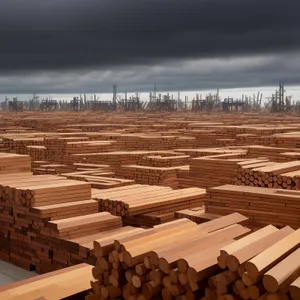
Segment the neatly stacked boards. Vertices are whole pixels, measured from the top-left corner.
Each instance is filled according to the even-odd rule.
[[[8,175],[0,177],[0,195],[1,199],[11,205],[13,204],[25,207],[29,207],[54,204],[84,200],[91,198],[91,186],[89,183],[71,180],[69,180],[63,177],[47,175],[43,176],[36,176],[19,174],[21,175],[11,176]]]
[[[92,272],[92,266],[83,263],[78,265],[41,275],[28,279],[0,287],[0,299],[5,300],[15,300],[19,299],[26,300],[40,299],[54,300],[67,298],[71,300],[80,297],[83,299],[90,287],[90,283],[89,281],[93,279]]]
[[[221,216],[220,215],[205,213],[205,208],[203,205],[202,207],[198,207],[186,209],[178,211],[176,211],[174,216],[179,219],[182,218],[187,218],[198,224],[202,223],[219,218]]]
[[[168,156],[154,155],[148,155],[150,156],[143,157],[142,160],[141,164],[153,167],[165,167],[165,168],[169,167],[173,167],[185,165],[188,165],[189,163],[190,156],[188,155],[177,155],[171,156],[173,155]]]
[[[46,159],[53,162],[70,163],[71,156],[74,154],[93,153],[102,152],[106,152],[118,150],[118,145],[117,147],[116,141],[108,141],[90,140],[89,137],[84,136],[82,137],[66,137],[62,138],[62,137],[45,138],[44,144],[47,149],[47,155]]]
[[[177,188],[178,186],[177,175],[177,171],[182,167],[154,167],[138,165],[123,165],[116,173],[117,175],[123,177],[127,179],[131,179],[138,183],[145,184],[156,185],[167,186]]]
[[[51,164],[47,163],[45,164],[40,164],[38,167],[34,168],[33,166],[32,170],[34,175],[43,175],[50,174],[54,175],[64,173],[72,172],[74,169],[74,167],[69,165],[53,163]],[[33,164],[35,163],[34,161]]]
[[[101,242],[95,242],[94,251],[97,261],[96,265],[93,270],[93,275],[96,281],[91,283],[93,291],[86,299],[115,299],[120,297],[126,299],[148,299],[155,298],[172,299],[180,295],[191,294],[201,288],[197,283],[191,287],[185,281],[184,285],[179,281],[181,268],[177,266],[179,260],[193,254],[198,254],[204,251],[203,255],[197,256],[204,260],[210,258],[211,269],[206,272],[206,278],[217,271],[217,249],[248,233],[248,229],[236,223],[244,222],[246,218],[238,214],[234,214],[223,218],[198,225],[188,219],[183,219],[160,225],[134,236],[128,237],[111,238],[109,251],[105,252]]]
[[[252,186],[273,188],[293,190],[300,190],[300,161],[293,161],[282,163],[276,163],[267,161],[267,160],[259,162],[258,160],[253,160],[249,166],[246,162],[239,164],[238,175],[233,179],[233,183],[240,185],[247,185]]]
[[[30,157],[27,155],[20,155],[8,153],[0,153],[0,175],[2,174],[23,173],[30,173],[31,171],[31,164]]]
[[[142,163],[144,157],[151,155],[163,155],[161,156],[168,155],[166,156],[174,155],[174,151],[115,151],[113,152],[97,153],[77,154],[73,154],[71,157],[72,162],[75,163],[101,164],[108,164],[114,171],[118,171],[122,165],[136,165]]]
[[[43,146],[44,140],[42,137],[35,136],[34,134],[11,134],[11,135],[3,137],[3,141],[4,145],[5,148],[9,148],[12,152],[19,154],[27,154],[27,146],[32,146],[34,145],[39,146]]]
[[[276,162],[286,161],[286,156],[283,154],[286,152],[291,152],[295,154],[295,155],[300,153],[300,150],[296,148],[288,148],[270,147],[258,145],[251,145],[247,146],[243,146],[240,148],[249,150],[248,151],[248,156],[253,158],[262,157],[262,156],[266,157],[270,160]],[[296,160],[297,158],[293,159]]]
[[[135,181],[134,180],[119,178],[114,178],[114,173],[107,170],[101,170],[94,169],[94,170],[69,173],[61,174],[63,176],[69,179],[84,181],[91,183],[91,184],[93,188],[104,189],[125,186],[130,185],[135,183]]]
[[[93,199],[99,200],[99,211],[108,211],[115,215],[126,216],[126,222],[136,223],[138,225],[144,225],[148,224],[145,219],[151,219],[151,213],[153,218],[158,215],[169,214],[173,214],[175,211],[187,208],[196,207],[202,205],[206,194],[205,189],[195,188],[190,188],[175,190],[169,187],[142,185],[137,184],[124,187],[102,190],[93,190]]]
[[[249,218],[249,224],[246,225],[254,228],[259,228],[268,224],[272,224],[281,227],[288,225],[294,228],[300,228],[300,222],[299,216],[300,210],[300,191],[291,191],[276,189],[245,186],[224,185],[224,186],[215,187],[207,190],[207,196],[205,203],[206,212],[214,214],[225,215],[233,212],[237,212],[241,213]]]
[[[98,213],[98,202],[91,199],[91,187],[90,183],[71,180],[59,176],[43,175],[36,176],[24,174],[14,174],[13,178],[9,176],[0,176],[0,258],[13,263],[26,269],[35,269],[39,274],[89,260],[89,252],[85,251],[81,254],[80,247],[65,241],[102,232],[122,227],[122,219],[105,212]]]
[[[178,172],[179,187],[196,186],[203,188],[207,188],[219,185],[231,183],[233,178],[237,175],[238,165],[239,162],[247,161],[244,154],[237,154],[222,154],[218,155],[195,158],[190,160],[190,167],[188,171],[184,170]]]
[[[163,135],[165,136],[150,134],[147,135],[143,134],[130,134],[122,136],[121,140],[124,144],[124,148],[130,150],[166,150],[173,149],[178,147],[187,146],[191,146],[191,147],[195,145],[195,140],[193,137],[177,136],[171,136]]]
[[[27,153],[30,157],[32,161],[42,161],[47,159],[47,149],[45,146],[41,145],[31,145],[26,147],[27,151]]]

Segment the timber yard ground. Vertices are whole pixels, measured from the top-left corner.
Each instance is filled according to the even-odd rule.
[[[227,300],[256,299],[263,300],[300,299],[300,120],[297,114],[239,113],[212,113],[81,112],[58,112],[1,112],[0,118],[0,299],[14,300],[21,299],[126,299]]]

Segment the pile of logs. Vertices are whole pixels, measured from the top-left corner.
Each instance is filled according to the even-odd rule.
[[[237,174],[233,179],[233,183],[239,185],[261,187],[275,188],[279,189],[298,190],[300,189],[300,161],[293,161],[282,163],[276,163],[266,160],[264,161],[254,160],[247,163],[247,161],[239,164],[239,168]]]
[[[182,258],[191,258],[188,262],[195,262],[200,259],[199,263],[206,261],[205,274],[203,281],[217,271],[217,254],[221,247],[231,242],[235,239],[249,233],[248,229],[236,223],[244,222],[246,218],[238,214],[235,214],[199,225],[187,219],[178,220],[161,225],[131,237],[111,238],[109,251],[103,251],[101,241],[94,243],[94,253],[97,259],[96,265],[93,269],[93,274],[95,281],[91,283],[93,291],[86,299],[115,299],[120,297],[126,299],[151,299],[157,297],[165,299],[171,299],[187,293],[192,295],[202,288],[202,282],[189,285],[186,264],[179,263]],[[105,248],[109,240],[104,243]]]
[[[292,191],[277,189],[245,186],[225,185],[224,186],[214,187],[207,190],[207,196],[205,200],[205,211],[212,214],[225,215],[234,212],[238,212],[248,217],[249,219],[247,226],[254,229],[259,228],[268,224],[272,224],[276,226],[281,227],[288,225],[294,228],[300,228],[300,220],[298,216],[300,212],[300,191]]]
[[[246,227],[236,224],[245,220],[241,215],[236,214],[198,225],[185,219],[158,226],[154,228],[130,237],[125,236],[103,241],[103,247],[101,240],[94,243],[94,251],[97,261],[92,271],[95,280],[91,282],[92,291],[86,300],[103,299],[199,299],[203,300],[252,299],[266,300],[271,299],[299,299],[300,285],[300,229],[295,231],[288,226],[280,230],[270,225],[250,234]]]
[[[93,190],[93,199],[96,199],[99,203],[99,211],[107,211],[115,215],[126,217],[124,221],[127,222],[134,222],[138,225],[142,226],[148,225],[145,219],[157,218],[158,215],[171,214],[173,219],[175,211],[187,208],[196,207],[202,205],[206,194],[205,189],[195,188],[190,188],[175,190],[169,187],[154,186],[146,185],[140,185],[136,184],[123,187],[103,190]]]

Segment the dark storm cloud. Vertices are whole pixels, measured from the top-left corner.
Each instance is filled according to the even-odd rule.
[[[38,94],[48,93],[52,94],[59,93],[112,93],[112,84],[116,83],[118,86],[118,92],[148,92],[153,90],[153,84],[157,83],[157,90],[162,91],[180,91],[216,89],[240,88],[273,86],[277,86],[279,80],[283,80],[286,85],[295,85],[299,84],[300,65],[300,54],[283,54],[279,55],[257,56],[223,59],[183,60],[175,62],[170,62],[160,63],[149,66],[126,66],[115,68],[111,70],[103,70],[93,71],[89,70],[49,71],[30,72],[25,74],[8,74],[0,76],[0,93],[14,94],[17,93],[40,93]]]
[[[91,69],[109,69],[127,65],[152,65],[159,61],[183,59],[235,56],[285,52],[291,50],[299,50],[300,19],[298,15],[300,10],[300,1],[296,0],[155,0],[55,0],[48,1],[40,0],[0,0],[0,73],[41,70],[66,70],[82,68]]]

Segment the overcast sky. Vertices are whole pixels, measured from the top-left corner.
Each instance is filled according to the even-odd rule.
[[[253,88],[265,89],[277,85],[280,79],[287,85],[292,85],[295,94],[300,84],[300,19],[298,15],[300,10],[300,1],[296,0],[55,0],[0,0],[0,94],[18,94],[37,93],[41,94],[102,93],[111,92],[113,84],[117,84],[120,92],[144,92],[152,90],[155,82],[159,91],[192,91],[242,88],[246,90]]]

